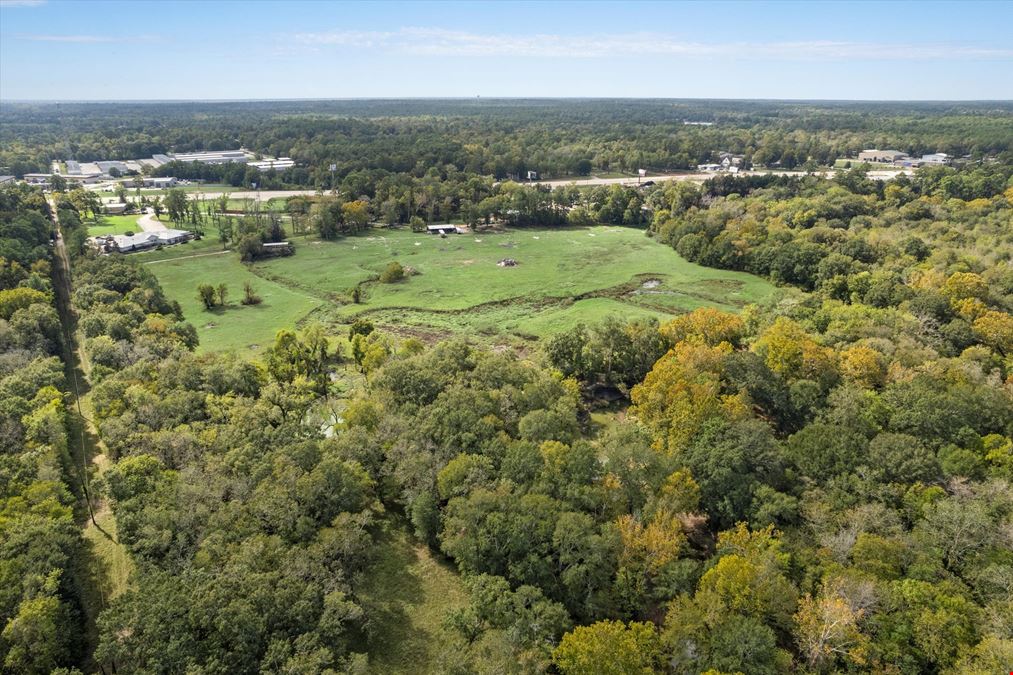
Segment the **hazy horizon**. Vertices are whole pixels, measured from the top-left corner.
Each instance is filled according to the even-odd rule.
[[[360,96],[356,97],[305,97],[189,98],[111,99],[27,99],[0,98],[0,103],[30,104],[132,104],[185,103],[259,103],[282,102],[343,102],[366,101],[526,101],[623,101],[720,102],[818,103],[825,104],[841,103],[846,104],[874,103],[895,104],[911,103],[916,104],[1013,104],[1013,98],[979,99],[858,99],[730,97],[668,97],[646,96],[404,96]]]

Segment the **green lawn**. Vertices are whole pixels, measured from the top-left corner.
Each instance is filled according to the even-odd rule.
[[[124,234],[128,232],[136,233],[142,230],[137,224],[139,215],[136,214],[132,215],[104,215],[100,217],[97,223],[88,223],[88,232],[89,236],[114,235]]]
[[[288,201],[287,197],[276,198],[265,200],[261,200],[261,210],[265,211],[284,212]],[[227,203],[227,209],[230,211],[252,211],[256,199],[234,199],[230,198]]]
[[[296,255],[245,266],[231,253],[218,255],[222,247],[213,231],[201,241],[138,255],[159,278],[168,295],[182,304],[187,319],[197,327],[203,349],[264,347],[278,329],[293,326],[311,312],[337,335],[360,314],[387,329],[436,338],[458,333],[501,341],[538,338],[564,330],[579,321],[594,322],[607,316],[667,318],[704,305],[735,311],[774,292],[772,284],[752,275],[707,268],[685,261],[672,249],[649,238],[637,229],[600,226],[586,229],[514,230],[507,233],[452,235],[445,238],[403,230],[375,229],[366,234],[330,242],[296,237]],[[229,284],[232,303],[225,311],[206,312],[197,300],[196,285],[203,282]],[[381,284],[373,279],[393,259],[418,272],[397,284]],[[250,280],[265,301],[260,307],[244,307],[239,304],[244,280]],[[351,289],[360,286],[361,304],[351,304]],[[498,260],[515,258],[517,267],[499,267]]]

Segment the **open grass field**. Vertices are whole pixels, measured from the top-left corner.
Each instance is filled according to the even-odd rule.
[[[88,222],[88,236],[118,235],[128,232],[138,233],[142,229],[137,225],[138,215],[104,215],[100,217],[96,223]]]
[[[767,282],[751,275],[706,268],[687,262],[671,249],[650,239],[640,230],[602,226],[584,229],[516,230],[505,233],[453,235],[443,238],[401,230],[377,230],[372,233],[335,242],[305,241],[293,257],[259,263],[252,268],[256,274],[329,301],[327,316],[342,324],[363,315],[380,324],[429,328],[438,332],[539,337],[564,329],[579,321],[594,321],[614,312],[629,318],[654,315],[663,318],[706,305],[734,310],[767,296],[775,289]],[[395,260],[418,271],[416,275],[394,285],[371,281],[388,263]],[[350,304],[350,289],[360,283],[361,304]],[[510,257],[518,262],[516,267],[499,267],[496,262]]]
[[[456,651],[466,649],[463,639],[444,624],[445,617],[468,604],[467,594],[453,566],[436,558],[425,545],[407,535],[407,525],[392,516],[388,530],[380,535],[374,551],[374,560],[357,592],[374,624],[369,631],[371,637],[366,645],[353,645],[356,650],[365,648],[369,654],[370,672],[383,675],[405,673],[433,674],[453,672],[452,664],[460,658]],[[480,654],[489,673],[509,673],[517,670],[511,650],[502,634],[493,629],[470,649]]]
[[[198,192],[225,192],[241,190],[245,188],[237,188],[230,185],[206,183],[206,184],[194,183],[184,185],[180,184],[175,186],[188,194]],[[140,188],[140,194],[149,198],[157,196],[164,197],[168,190],[149,188]],[[128,196],[133,199],[137,197],[137,189],[129,179],[123,183],[123,187],[127,189]],[[105,187],[91,188],[105,198],[115,197],[115,190],[113,189],[106,191]]]
[[[132,259],[138,260],[157,276],[167,295],[180,303],[186,319],[196,327],[200,338],[198,351],[243,350],[258,351],[270,344],[279,328],[296,327],[296,323],[322,304],[317,298],[252,274],[249,267],[240,262],[235,252],[223,250],[216,230],[210,226],[204,239],[133,255]],[[224,282],[230,290],[226,307],[207,312],[198,298],[196,288],[199,283],[219,284]],[[260,305],[243,306],[241,302],[244,281],[250,281],[262,301]]]
[[[186,318],[197,327],[203,350],[263,348],[280,328],[293,326],[311,312],[337,335],[359,316],[387,329],[437,338],[462,333],[499,342],[540,338],[566,329],[579,322],[594,322],[613,314],[629,319],[654,316],[661,320],[706,305],[735,311],[776,291],[766,280],[748,274],[707,268],[685,261],[674,250],[651,239],[637,229],[601,226],[592,228],[543,230],[527,229],[498,233],[451,235],[445,238],[402,230],[373,230],[366,234],[330,242],[296,237],[296,255],[244,266],[234,253],[223,254],[214,231],[203,240],[136,256],[156,274],[169,296],[181,302]],[[206,311],[197,299],[196,285],[205,283],[229,285],[231,302],[225,310]],[[383,284],[375,279],[391,260],[417,271],[402,282]],[[249,280],[265,301],[259,306],[240,306],[243,282]],[[518,262],[515,267],[499,267],[496,262],[510,257]],[[360,304],[352,304],[351,288],[360,288]]]
[[[284,212],[287,204],[288,198],[275,198],[261,200],[261,211]],[[255,201],[254,199],[230,199],[226,202],[228,211],[251,211]]]

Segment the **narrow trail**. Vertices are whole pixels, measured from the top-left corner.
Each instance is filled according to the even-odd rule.
[[[124,547],[116,540],[116,521],[108,503],[91,489],[91,474],[101,475],[108,464],[106,448],[91,417],[89,369],[77,333],[77,318],[72,305],[72,276],[70,260],[61,231],[55,204],[49,201],[55,232],[52,277],[57,310],[60,318],[64,341],[64,365],[71,396],[68,402],[68,439],[73,462],[72,476],[82,508],[80,520],[86,545],[82,567],[86,572],[83,587],[82,604],[85,612],[87,652],[89,661],[97,644],[96,618],[118,591],[122,591],[132,570],[132,562]],[[95,663],[86,663],[92,670],[97,669]]]

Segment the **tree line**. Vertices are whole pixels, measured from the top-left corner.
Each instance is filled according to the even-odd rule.
[[[162,173],[246,186],[255,182],[320,186],[359,170],[377,170],[421,176],[430,167],[451,164],[457,170],[502,180],[534,170],[545,176],[580,176],[596,171],[679,170],[715,160],[719,151],[743,154],[750,163],[794,168],[810,160],[823,166],[869,147],[890,147],[915,154],[938,152],[979,157],[1010,152],[1011,112],[1008,104],[826,103],[648,100],[516,101],[483,100],[479,102],[443,101],[350,101],[154,104],[7,104],[0,113],[0,169],[16,174],[47,170],[53,159],[99,160],[144,158],[156,153],[230,149],[239,145],[264,154],[293,157],[301,166],[278,173],[261,174],[242,166],[177,165],[162,169]],[[685,125],[686,121],[711,122],[713,126]]]
[[[51,279],[50,208],[38,190],[20,186],[0,187],[0,663],[5,672],[46,673],[83,663],[87,657],[84,639],[84,602],[88,581],[82,561],[85,551],[77,519],[80,494],[71,453],[71,424],[64,392],[69,391],[62,360],[65,346]],[[64,214],[71,222],[73,211]]]

